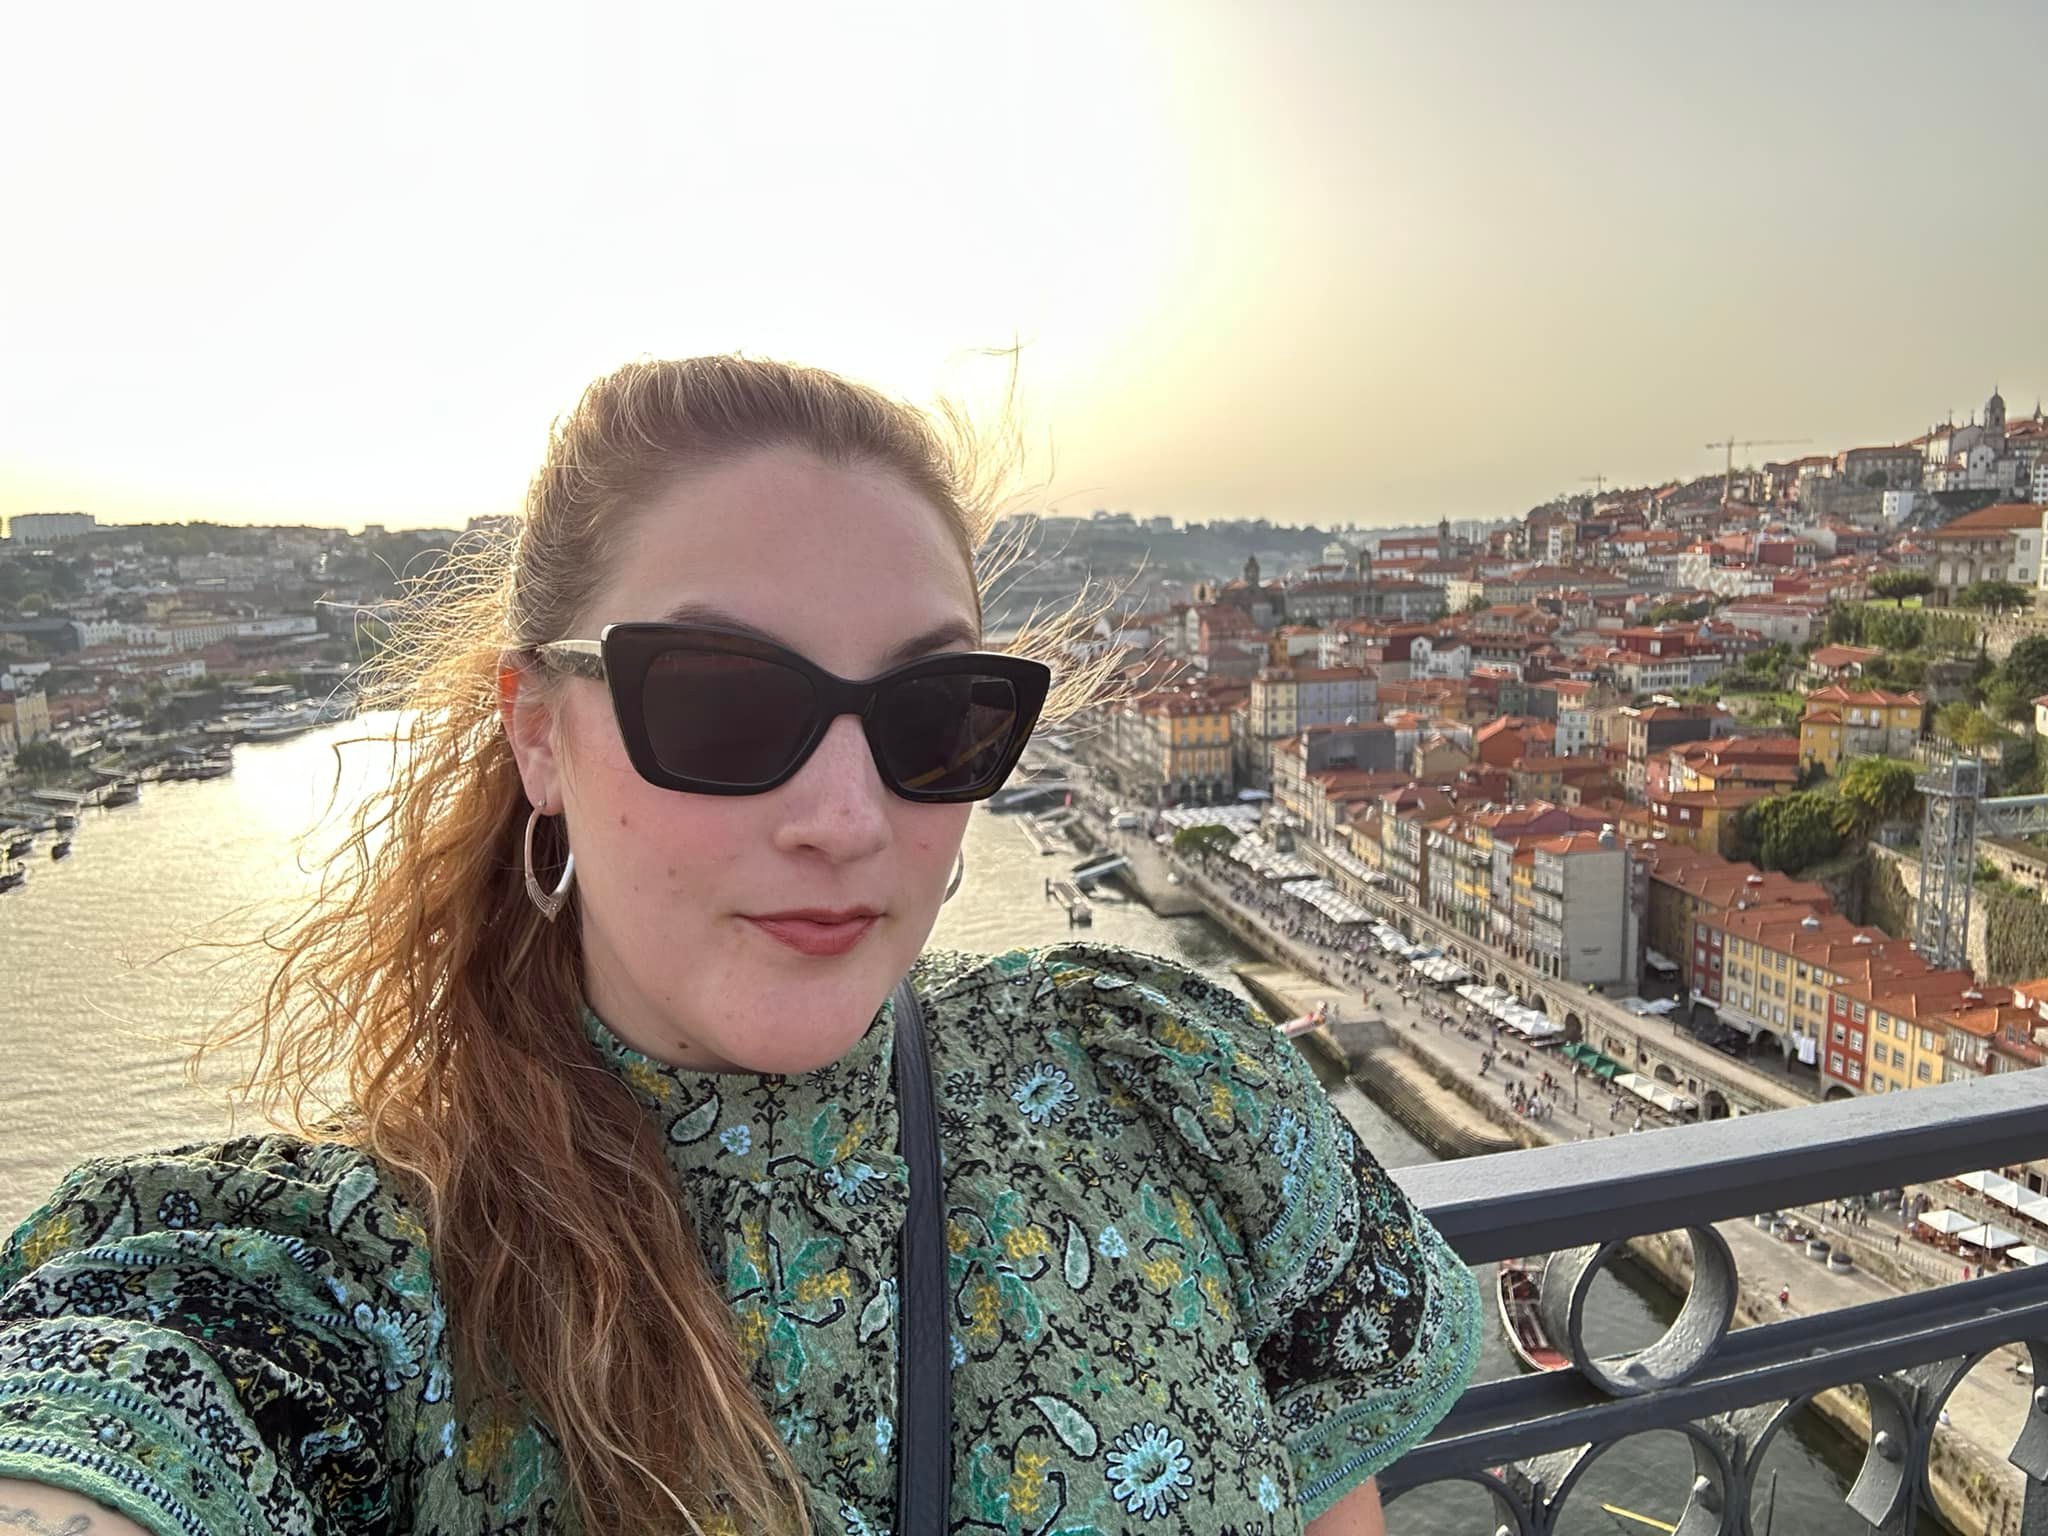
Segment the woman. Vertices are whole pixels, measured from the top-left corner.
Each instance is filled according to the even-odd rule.
[[[1000,787],[1047,695],[1042,665],[982,652],[977,554],[992,517],[973,470],[920,415],[828,373],[711,357],[630,365],[596,382],[554,436],[505,570],[424,593],[411,620],[408,748],[284,953],[259,1017],[273,1107],[289,1096],[293,1130],[82,1165],[0,1250],[0,1479],[0,1508],[91,1512],[95,1529],[171,1531],[882,1531],[896,1529],[898,1238],[908,1199],[892,1083],[896,983],[908,973],[924,1014],[942,1154],[954,1531],[1380,1531],[1373,1475],[1443,1416],[1471,1372],[1479,1317],[1472,1278],[1337,1117],[1292,1046],[1235,996],[1166,959],[1084,943],[980,956],[924,950],[974,803]],[[1096,695],[1101,674],[1063,678],[1042,707],[1056,720]],[[309,1125],[303,1096],[345,1077],[351,1109]]]

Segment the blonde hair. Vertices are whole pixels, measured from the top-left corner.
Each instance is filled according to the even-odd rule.
[[[514,538],[475,542],[407,589],[387,644],[363,675],[365,706],[399,708],[390,780],[352,810],[342,846],[305,911],[255,940],[281,957],[248,1018],[203,1042],[192,1060],[259,1036],[242,1092],[259,1091],[271,1122],[303,1137],[360,1146],[421,1205],[449,1319],[459,1406],[522,1391],[556,1438],[587,1529],[640,1534],[702,1528],[713,1509],[749,1533],[809,1530],[800,1478],[750,1384],[724,1298],[695,1241],[657,1135],[625,1086],[595,1063],[580,1027],[581,952],[575,900],[551,926],[529,904],[520,877],[527,799],[498,714],[497,671],[505,652],[571,634],[609,573],[630,519],[673,478],[775,447],[894,474],[941,514],[975,577],[976,603],[1022,552],[990,545],[1000,485],[1017,459],[1014,427],[991,454],[954,406],[934,418],[829,372],[735,356],[633,362],[595,381],[555,427]],[[1107,606],[1079,599],[1047,620],[1035,613],[1005,649],[1049,662],[1056,676],[1043,721],[1058,724],[1113,692],[1116,657],[1070,666],[1070,645]],[[306,1097],[334,1080],[348,1085],[348,1112],[308,1125]],[[538,865],[560,865],[559,818],[548,818]]]

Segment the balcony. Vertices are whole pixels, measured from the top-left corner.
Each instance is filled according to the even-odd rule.
[[[2048,1363],[2048,1268],[2018,1269],[1813,1315],[1732,1328],[1736,1314],[1773,1315],[1769,1292],[1741,1274],[1727,1238],[1711,1225],[2017,1162],[2048,1148],[2048,1070],[1400,1170],[1395,1177],[1468,1264],[1545,1254],[1540,1315],[1571,1363],[1563,1369],[1475,1384],[1427,1439],[1381,1476],[1392,1531],[1421,1530],[1401,1507],[1424,1484],[1476,1483],[1494,1507],[1485,1529],[1510,1536],[1548,1536],[1564,1520],[1590,1531],[1602,1510],[1573,1490],[1595,1459],[1628,1437],[1662,1429],[1681,1433],[1692,1447],[1692,1475],[1678,1536],[1748,1536],[1766,1450],[1787,1419],[1827,1388],[1861,1387],[1872,1423],[1848,1506],[1882,1536],[1928,1532],[1934,1432],[1958,1383],[1994,1349],[2022,1344],[2036,1374]],[[1633,1356],[1595,1357],[1585,1344],[1586,1299],[1598,1269],[1631,1240],[1668,1232],[1681,1211],[1691,1251],[1689,1295],[1665,1336]],[[2016,1497],[2006,1479],[1979,1478],[1968,1496],[1985,1530],[2048,1533],[2048,1389],[2012,1390],[2021,1425],[2006,1458],[2022,1473]],[[1963,1475],[1944,1465],[1938,1474],[1948,1488]]]

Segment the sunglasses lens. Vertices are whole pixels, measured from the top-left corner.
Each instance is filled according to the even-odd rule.
[[[956,794],[979,790],[991,793],[1013,743],[1020,713],[1016,690],[1009,678],[958,672],[907,678],[885,690],[880,702],[877,734],[885,767],[905,792],[933,794]]]
[[[811,684],[800,674],[774,662],[748,656],[673,649],[655,657],[645,678],[643,706],[647,735],[657,761],[670,772],[712,784],[742,787],[769,783],[787,767],[804,738],[816,704]]]

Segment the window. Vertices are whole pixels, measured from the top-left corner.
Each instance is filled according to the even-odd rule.
[[[1873,1073],[1869,1084],[1875,1092],[1883,1092],[1887,1090],[1887,1079],[1881,1074]]]
[[[1864,1021],[1866,1016],[1866,1009],[1864,1004],[1859,1002],[1854,1004],[1851,1011],[1853,1019],[1859,1023]]]
[[[1865,1043],[1863,1031],[1857,1030],[1851,1030],[1849,1037],[1849,1045],[1852,1051],[1861,1051]]]
[[[1920,1032],[1920,1045],[1922,1049],[1933,1049],[1935,1044],[1933,1030],[1923,1028]]]
[[[1923,1061],[1918,1064],[1915,1075],[1919,1081],[1931,1081],[1930,1063]]]
[[[1862,1075],[1862,1064],[1852,1057],[1847,1063],[1849,1079],[1853,1082],[1860,1082]]]
[[[1836,1023],[1832,1028],[1831,1037],[1834,1043],[1839,1044],[1844,1043],[1846,1036],[1844,1027]]]
[[[1830,1052],[1828,1059],[1829,1070],[1832,1075],[1841,1076],[1843,1069],[1843,1059],[1840,1053]]]

